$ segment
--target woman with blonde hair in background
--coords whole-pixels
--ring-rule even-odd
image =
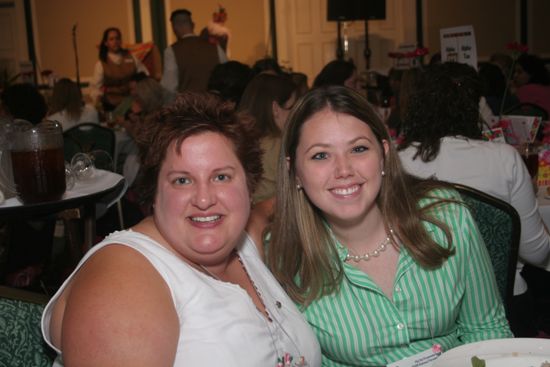
[[[50,102],[48,120],[60,122],[64,131],[80,123],[89,122],[99,123],[98,113],[94,106],[83,102],[81,91],[77,84],[68,78],[62,78],[55,83]]]
[[[265,224],[268,217],[272,215],[277,176],[276,172],[282,134],[285,128],[289,111],[296,101],[297,87],[288,75],[277,75],[266,73],[261,73],[254,77],[245,89],[237,110],[249,113],[254,117],[256,130],[261,140],[262,158],[264,173],[256,191],[253,193],[254,207],[252,219],[256,219]]]

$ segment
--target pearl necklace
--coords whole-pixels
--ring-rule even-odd
[[[347,262],[352,260],[356,263],[360,261],[367,261],[373,258],[380,256],[380,254],[386,250],[387,246],[391,243],[394,232],[390,227],[388,236],[383,241],[374,251],[366,253],[362,255],[351,255],[349,248],[344,261]]]

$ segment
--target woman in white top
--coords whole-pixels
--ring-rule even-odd
[[[81,91],[77,84],[68,78],[61,78],[54,86],[49,109],[48,120],[60,122],[64,131],[80,123],[88,122],[99,123],[98,113],[94,106],[83,103]]]
[[[525,165],[516,149],[508,144],[490,142],[481,140],[478,102],[481,95],[481,82],[475,70],[465,64],[445,63],[431,67],[423,73],[416,93],[412,97],[403,126],[405,138],[399,148],[401,161],[408,172],[421,177],[435,177],[441,180],[460,183],[477,189],[511,204],[519,214],[521,222],[521,237],[519,251],[519,258],[514,287],[515,304],[522,303],[522,294],[526,298],[527,285],[520,273],[525,263],[544,268],[550,260],[550,237],[545,228],[538,210],[538,206],[531,179]],[[509,317],[512,330],[516,336],[533,336],[534,330],[527,330],[533,313],[524,311],[515,313],[520,308],[512,306],[512,313]],[[519,320],[515,317],[525,317]]]
[[[251,366],[320,366],[320,348],[314,335],[300,313],[261,261],[262,249],[257,247],[245,231],[251,205],[250,196],[262,173],[260,149],[248,117],[235,113],[232,105],[207,94],[182,93],[172,105],[161,110],[152,123],[147,125],[140,141],[143,175],[142,198],[152,207],[152,214],[130,230],[114,233],[90,251],[45,308],[42,327],[45,339],[58,353],[66,366]]]

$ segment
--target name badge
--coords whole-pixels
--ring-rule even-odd
[[[398,361],[392,363],[387,365],[387,367],[418,367],[422,366],[424,367],[428,367],[432,366],[433,362],[442,354],[442,350],[440,344],[434,344],[430,349]]]

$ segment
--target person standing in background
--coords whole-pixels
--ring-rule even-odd
[[[92,79],[90,83],[90,94],[96,106],[100,104],[104,111],[112,111],[121,103],[123,99],[129,95],[129,83],[132,76],[139,72],[143,72],[149,76],[147,68],[124,48],[122,48],[122,38],[120,30],[114,27],[110,27],[105,30],[103,34],[99,49],[99,59],[96,63]]]
[[[177,38],[176,42],[164,50],[164,60],[163,75],[161,81],[161,85],[168,90],[174,92],[181,92],[185,90],[198,91],[206,91],[210,74],[217,64],[226,62],[227,58],[224,52],[219,46],[211,44],[207,41],[194,34],[194,24],[191,17],[191,12],[186,9],[179,9],[172,12],[170,19],[173,31]]]

